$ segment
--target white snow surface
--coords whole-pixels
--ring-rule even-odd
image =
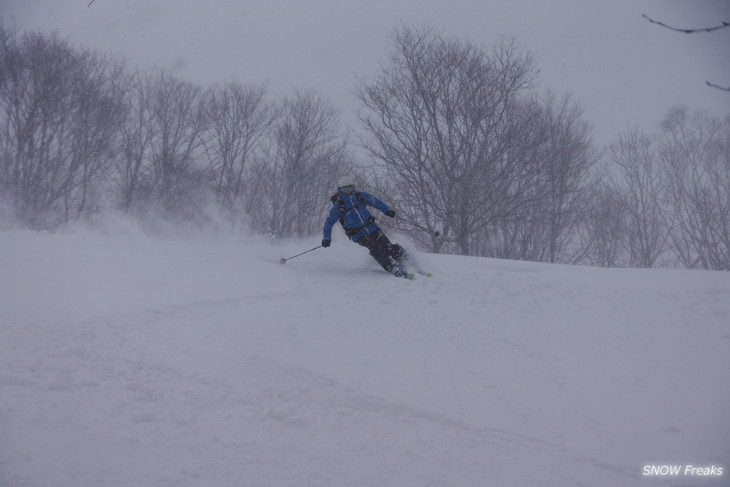
[[[381,272],[364,249],[336,235],[332,248],[317,250],[282,264],[278,260],[316,246],[318,241],[292,240],[274,246],[256,237],[218,238],[153,238],[138,232],[98,232],[79,229],[55,234],[16,230],[0,231],[0,485],[4,487],[165,486],[480,486],[727,486],[730,450],[730,272],[604,269],[415,253],[420,265],[435,274],[409,282]],[[651,464],[714,465],[726,469],[722,478],[643,477],[642,466]]]

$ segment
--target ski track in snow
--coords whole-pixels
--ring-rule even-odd
[[[641,478],[641,467],[652,462],[721,464],[729,457],[727,409],[730,390],[730,274],[680,271],[605,270],[470,258],[420,255],[421,265],[436,276],[407,282],[376,271],[365,251],[340,239],[334,246],[280,266],[277,259],[307,245],[294,241],[276,249],[257,242],[165,241],[138,237],[107,237],[84,233],[64,235],[0,232],[3,276],[0,280],[0,485],[5,486],[341,486],[510,486],[721,485],[712,480]]]

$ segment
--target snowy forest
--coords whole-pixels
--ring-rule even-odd
[[[314,90],[299,90],[282,97],[271,96],[266,87],[234,80],[204,87],[162,70],[143,71],[129,66],[126,61],[76,47],[54,34],[22,33],[0,21],[0,219],[9,224],[37,230],[54,230],[69,222],[92,219],[109,211],[124,212],[143,222],[159,220],[208,228],[223,225],[243,226],[273,238],[318,236],[338,179],[346,173],[391,204],[403,217],[434,232],[424,232],[404,220],[383,221],[430,252],[612,267],[675,267],[730,270],[730,114],[720,119],[684,106],[668,107],[652,133],[629,127],[604,148],[595,142],[579,101],[572,94],[547,91],[539,86],[539,60],[516,40],[504,39],[491,47],[445,36],[432,29],[402,25],[395,29],[379,70],[353,82],[353,94],[359,102],[358,127],[347,127],[331,100]]]

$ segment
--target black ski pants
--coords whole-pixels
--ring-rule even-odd
[[[387,272],[391,272],[395,266],[400,266],[407,256],[405,250],[398,244],[391,243],[387,236],[379,228],[377,230],[360,238],[356,243],[369,249],[370,254]]]

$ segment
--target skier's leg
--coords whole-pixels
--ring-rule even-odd
[[[399,244],[391,244],[390,249],[390,254],[393,259],[401,266],[408,261],[408,255],[404,248]]]
[[[376,231],[359,239],[357,243],[368,248],[372,257],[388,272],[392,272],[394,268],[397,264],[396,260],[391,257],[391,244],[387,237],[379,230]]]
[[[391,261],[393,267],[397,266],[402,268],[406,264],[408,257],[407,253],[401,245],[392,243],[386,235],[380,230],[378,230],[377,240],[379,247],[378,251],[384,255],[383,258]]]

